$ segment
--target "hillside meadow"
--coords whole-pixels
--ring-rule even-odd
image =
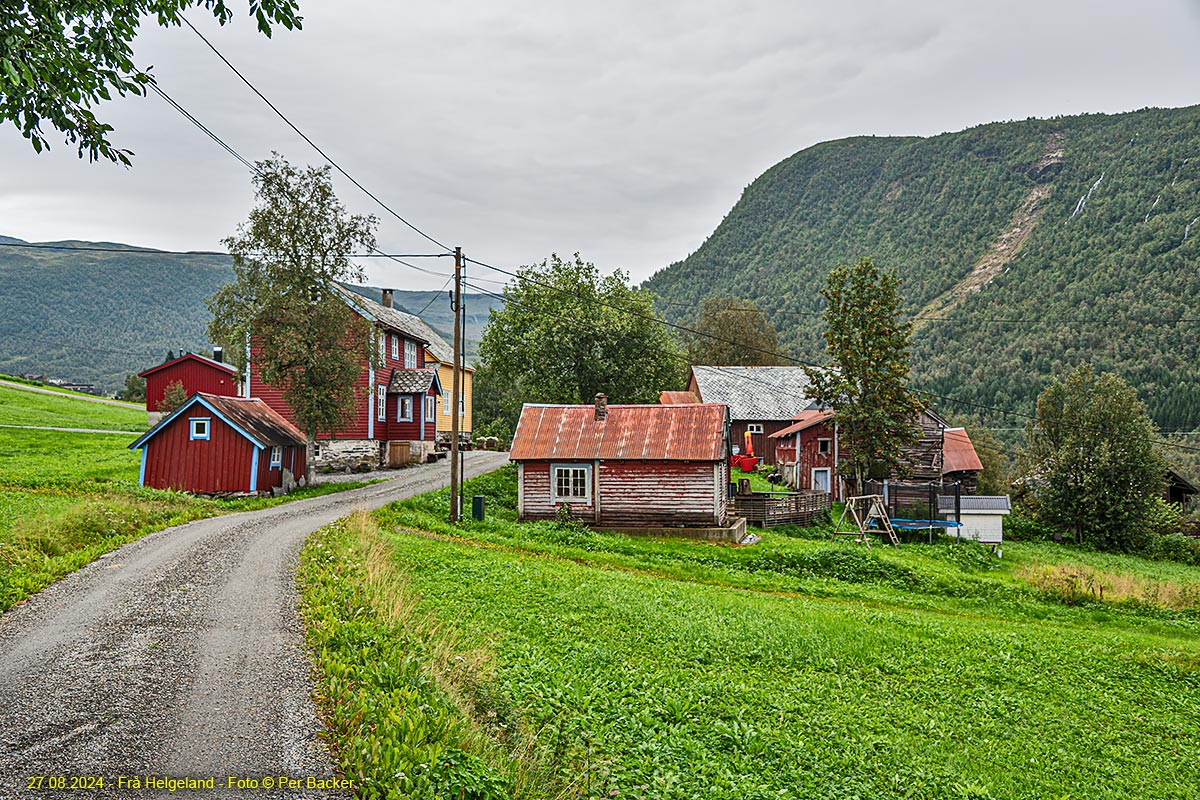
[[[69,395],[47,395],[0,387],[0,613],[105,553],[152,532],[189,521],[365,485],[361,482],[321,485],[293,493],[287,498],[207,499],[176,492],[145,489],[137,486],[141,452],[128,450],[134,434],[85,433],[9,428],[3,424],[133,431],[146,428],[145,411],[91,402]]]
[[[910,798],[1191,798],[1200,783],[1200,568],[1088,553],[1044,542],[1006,542],[1003,561],[970,542],[866,549],[847,540],[829,541],[826,529],[774,531],[750,548],[670,539],[632,539],[554,523],[515,524],[514,473],[506,469],[473,482],[466,491],[488,496],[488,520],[449,526],[447,493],[433,493],[344,521],[314,535],[303,553],[300,575],[306,620],[319,671],[319,694],[341,766],[363,797]],[[1123,595],[1066,594],[1035,579],[1039,570],[1095,569],[1097,579],[1157,589]]]

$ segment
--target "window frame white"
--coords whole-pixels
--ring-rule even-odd
[[[397,403],[397,422],[413,422],[413,408],[412,397],[409,395],[399,395]],[[403,414],[406,407],[408,411],[407,415]]]
[[[281,445],[275,445],[270,448],[269,467],[273,469],[282,467],[282,451],[283,449]]]
[[[589,463],[576,463],[552,463],[550,467],[549,486],[550,500],[552,504],[567,503],[586,505],[592,505],[593,479],[593,465]],[[584,495],[574,495],[575,476],[571,475],[568,479],[571,483],[572,494],[560,495],[558,491],[559,481],[559,472],[568,470],[573,471],[582,471],[582,476]]]
[[[828,438],[817,438],[817,451],[818,455],[828,455],[832,453],[832,439]]]
[[[404,338],[404,367],[407,369],[414,369],[418,368],[417,344],[410,339]]]
[[[386,385],[380,384],[376,386],[376,401],[377,405],[376,414],[376,420],[382,422],[387,420],[386,409],[387,389]]]
[[[764,433],[764,427],[762,423],[747,423],[747,432],[753,435],[756,434],[760,434]]]
[[[452,413],[452,406],[450,398],[450,389],[442,389],[442,415],[449,417]]]
[[[424,422],[435,422],[436,418],[436,398],[430,394],[423,397],[424,413]]]
[[[189,417],[189,441],[207,441],[211,439],[211,417]],[[203,424],[203,433],[198,433],[197,427],[197,423]]]
[[[399,335],[392,333],[394,334],[389,334],[391,341],[391,356],[393,360],[399,360]]]

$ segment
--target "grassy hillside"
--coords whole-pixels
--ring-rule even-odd
[[[1200,107],[993,124],[929,138],[855,138],[821,144],[787,158],[754,181],[712,235],[695,253],[657,273],[647,282],[668,317],[687,320],[705,295],[728,294],[754,301],[767,312],[793,357],[812,362],[824,361],[818,291],[831,267],[866,256],[901,273],[907,309],[917,323],[913,378],[917,386],[964,402],[943,404],[946,411],[971,413],[975,403],[1028,413],[1047,378],[1086,360],[1119,374],[1137,385],[1157,422],[1166,430],[1200,428],[1200,321],[1194,303],[1200,292]]]
[[[168,352],[207,352],[210,345],[204,329],[209,317],[204,300],[233,277],[228,257],[143,251],[131,245],[75,241],[40,243],[57,249],[20,248],[21,240],[0,235],[0,364],[0,372],[45,374],[50,377],[90,382],[109,392],[123,387],[125,376],[161,362]],[[441,292],[397,292],[397,302],[413,314],[428,304],[429,323],[439,330],[451,331],[452,322]],[[468,326],[471,353],[478,329],[485,322],[491,297],[471,295],[467,301],[473,324]]]
[[[147,426],[147,415],[143,407],[127,407],[95,402],[68,394],[45,394],[0,385],[0,425],[12,425],[122,431],[133,431],[144,430]]]
[[[1200,744],[1194,735],[1200,701],[1200,569],[1108,556],[1101,560],[1049,543],[1007,543],[1003,562],[973,544],[908,545],[894,550],[831,541],[819,531],[768,532],[755,547],[607,535],[553,523],[515,524],[514,474],[504,471],[474,482],[469,492],[488,495],[489,520],[457,527],[444,522],[448,500],[444,491],[400,503],[318,533],[302,555],[301,577],[311,640],[323,671],[319,684],[342,768],[367,796],[386,785],[422,796],[498,797],[991,798],[1189,798],[1200,783]],[[1140,598],[1064,594],[1039,583],[1038,575],[1094,567],[1103,581],[1155,588]]]

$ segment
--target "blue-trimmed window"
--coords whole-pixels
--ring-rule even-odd
[[[399,337],[395,334],[389,334],[391,346],[391,356],[393,360],[397,360],[399,357]]]
[[[209,440],[211,429],[211,418],[204,417],[202,418],[189,418],[190,434],[190,440]]]
[[[400,395],[397,399],[397,422],[409,422],[413,421],[413,401],[411,396],[407,395]]]
[[[281,467],[282,461],[282,446],[271,446],[270,457],[270,468],[277,468]]]
[[[377,421],[386,421],[387,387],[380,384],[377,388]]]

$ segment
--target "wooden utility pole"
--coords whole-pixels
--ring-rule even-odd
[[[454,330],[454,347],[451,407],[452,421],[451,425],[450,486],[450,510],[449,521],[457,522],[461,519],[459,494],[459,457],[460,417],[458,413],[461,388],[461,351],[462,327],[460,310],[462,306],[462,287],[461,283],[462,257],[461,247],[455,247],[455,263],[453,309],[455,315]]]

